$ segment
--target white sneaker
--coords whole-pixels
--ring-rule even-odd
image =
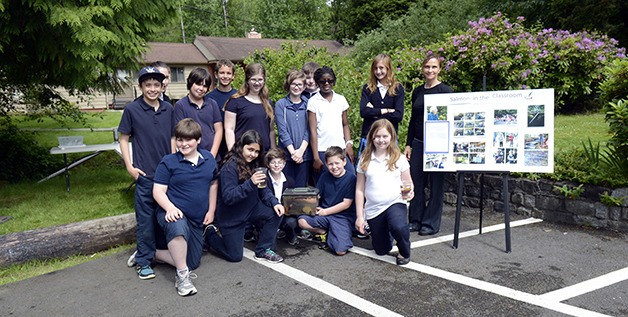
[[[178,294],[181,296],[188,296],[193,295],[197,293],[197,289],[195,287],[192,283],[191,279],[196,278],[196,274],[189,272],[185,276],[181,278],[176,272],[175,275],[175,286],[177,289]]]
[[[136,264],[135,257],[137,253],[137,249],[128,259],[127,262],[127,266],[130,267],[134,267]]]

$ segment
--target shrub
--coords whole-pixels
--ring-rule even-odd
[[[481,91],[483,87],[483,77],[486,76],[487,90],[496,90],[538,88],[554,88],[556,95],[556,110],[560,109],[564,112],[575,112],[595,106],[595,94],[602,79],[604,66],[616,59],[625,59],[625,48],[617,48],[617,41],[596,33],[580,32],[573,34],[567,31],[548,29],[527,29],[519,23],[525,19],[519,16],[516,22],[511,22],[500,13],[490,18],[482,18],[477,21],[470,21],[468,29],[450,37],[444,41],[417,48],[401,47],[393,58],[398,62],[405,81],[415,81],[419,74],[421,59],[431,52],[438,52],[446,58],[443,71],[443,79],[457,91]]]
[[[600,85],[600,101],[603,105],[607,105],[610,102],[622,99],[628,99],[628,59],[623,59],[615,59],[604,68],[604,80]]]
[[[3,150],[3,155],[0,156],[0,180],[7,181],[13,183],[24,180],[31,180],[41,178],[47,175],[57,167],[63,165],[59,159],[53,157],[49,154],[48,149],[37,143],[34,138],[30,133],[22,131],[15,126],[6,122],[0,129],[0,146]]]

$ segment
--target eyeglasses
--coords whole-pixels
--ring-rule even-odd
[[[273,161],[269,162],[269,165],[280,166],[286,165],[285,164],[285,162],[283,161]]]
[[[318,82],[319,85],[323,85],[328,84],[333,85],[335,84],[335,80],[333,79],[322,79],[318,81]]]
[[[304,84],[302,83],[293,83],[289,86],[296,88],[300,88],[304,87]]]
[[[249,82],[253,84],[257,84],[264,83],[264,79],[249,79]]]

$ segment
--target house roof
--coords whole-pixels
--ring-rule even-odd
[[[148,49],[143,57],[143,63],[148,64],[158,61],[162,61],[168,64],[184,65],[189,64],[207,64],[208,61],[195,45],[191,43],[178,43],[156,42],[148,42]]]
[[[253,53],[256,49],[261,50],[265,48],[280,49],[281,43],[286,42],[307,43],[308,46],[323,47],[327,48],[332,53],[344,53],[346,48],[340,42],[329,40],[311,40],[307,41],[278,39],[254,38],[237,38],[219,37],[197,36],[194,42],[194,44],[206,58],[209,63],[224,59],[228,59],[235,62],[244,60],[249,54]]]

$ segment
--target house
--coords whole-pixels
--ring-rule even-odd
[[[191,70],[197,67],[204,67],[213,73],[216,62],[222,59],[228,59],[236,64],[243,65],[244,59],[256,50],[261,50],[267,48],[280,49],[282,43],[288,42],[306,43],[311,46],[327,48],[331,53],[346,53],[347,48],[338,42],[330,40],[315,40],[305,41],[261,38],[260,34],[253,31],[248,33],[246,38],[237,38],[202,36],[197,36],[193,43],[181,43],[151,42],[147,43],[148,49],[141,59],[144,66],[157,61],[164,61],[171,69],[171,77],[167,92],[171,99],[178,100],[187,94],[186,80]],[[128,81],[129,85],[122,93],[114,94],[106,92],[99,92],[86,96],[70,96],[63,90],[59,91],[72,102],[77,104],[81,109],[104,109],[111,108],[122,109],[124,105],[139,95],[137,87],[137,72],[133,71],[119,70],[117,76]]]

